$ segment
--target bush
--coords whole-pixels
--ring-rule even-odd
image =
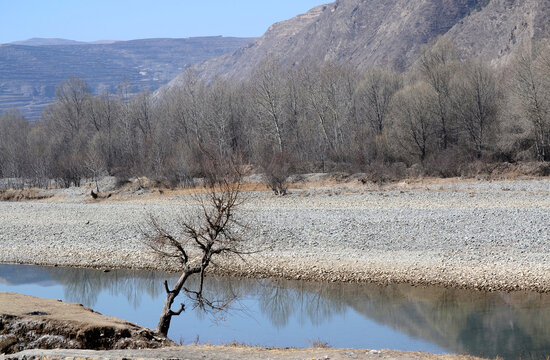
[[[266,156],[262,162],[262,166],[268,187],[272,189],[275,194],[283,196],[287,194],[288,188],[288,179],[291,173],[293,161],[289,155],[283,152],[277,152],[270,156]]]
[[[371,182],[377,184],[383,184],[388,182],[392,182],[401,180],[407,177],[407,167],[405,163],[399,162],[391,164],[385,164],[380,162],[376,162],[368,166],[367,170],[366,175],[361,181],[364,183]]]

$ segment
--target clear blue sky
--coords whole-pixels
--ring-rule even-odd
[[[290,18],[320,4],[331,2],[331,0],[173,0],[0,0],[0,43],[4,43],[36,37],[72,39],[82,41],[107,40],[123,40],[143,38],[167,37],[214,36],[218,35],[250,37],[261,36],[272,23]]]

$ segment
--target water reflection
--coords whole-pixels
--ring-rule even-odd
[[[345,313],[346,308],[345,304],[329,297],[326,293],[328,286],[321,284],[308,284],[277,280],[258,282],[255,290],[261,311],[269,317],[273,325],[279,328],[287,327],[289,319],[295,314],[298,314],[299,323],[303,324],[308,321],[314,325],[318,325],[337,314]]]
[[[119,270],[106,273],[99,271],[81,269],[51,268],[47,268],[50,277],[58,283],[64,285],[64,289],[65,297],[68,301],[82,303],[93,308],[97,302],[101,292],[106,291],[112,295],[123,295],[135,309],[140,306],[143,295],[148,295],[152,298],[159,296],[162,290],[162,274],[136,271]]]
[[[468,353],[488,357],[501,356],[505,358],[517,358],[520,354],[542,355],[550,353],[550,296],[528,293],[495,293],[489,294],[453,289],[414,287],[397,285],[384,288],[369,286],[361,287],[356,293],[347,297],[346,303],[363,315],[413,336],[417,336],[459,353]],[[370,293],[368,301],[364,293]]]
[[[528,357],[550,353],[550,296],[531,293],[483,293],[453,289],[399,285],[381,287],[372,285],[328,284],[310,283],[276,280],[253,280],[210,277],[207,282],[208,294],[212,297],[223,298],[235,295],[242,299],[251,299],[256,302],[259,310],[271,323],[274,328],[287,330],[291,319],[298,319],[299,325],[310,324],[319,326],[333,318],[349,316],[351,310],[354,314],[384,325],[414,338],[419,338],[456,353],[466,353],[487,357],[516,358],[522,354]],[[134,308],[138,308],[145,297],[155,298],[164,297],[162,282],[168,276],[162,273],[134,271],[112,271],[108,273],[84,269],[44,268],[0,265],[0,284],[49,283],[63,284],[66,300],[94,307],[102,292],[119,295],[123,294]],[[324,339],[330,342],[332,329],[327,327]]]

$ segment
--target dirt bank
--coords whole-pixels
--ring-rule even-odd
[[[75,349],[129,349],[152,348],[174,345],[172,341],[157,335],[152,331],[113,317],[104,316],[79,304],[65,303],[58,300],[42,299],[23,295],[7,293],[0,293],[0,353],[12,353],[28,349],[54,349],[58,348]]]

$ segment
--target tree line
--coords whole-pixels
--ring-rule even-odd
[[[194,177],[205,177],[210,170],[204,165],[209,158],[222,162],[237,154],[247,163],[264,172],[276,174],[337,171],[364,172],[374,169],[405,169],[414,167],[423,174],[437,176],[456,176],[472,162],[550,161],[550,45],[538,44],[536,48],[525,46],[505,66],[495,66],[480,59],[460,59],[452,40],[442,36],[430,47],[425,47],[414,66],[403,74],[375,67],[360,71],[330,63],[305,62],[288,67],[270,56],[256,68],[251,78],[245,81],[233,81],[221,78],[206,83],[191,70],[187,71],[181,84],[154,94],[146,90],[130,97],[124,83],[115,94],[92,95],[84,79],[72,78],[56,87],[56,101],[45,109],[40,120],[31,124],[15,110],[0,114],[0,178],[20,178],[40,187],[48,179],[54,179],[62,186],[79,185],[81,179],[108,174],[124,179],[141,176],[173,184],[189,183]]]

